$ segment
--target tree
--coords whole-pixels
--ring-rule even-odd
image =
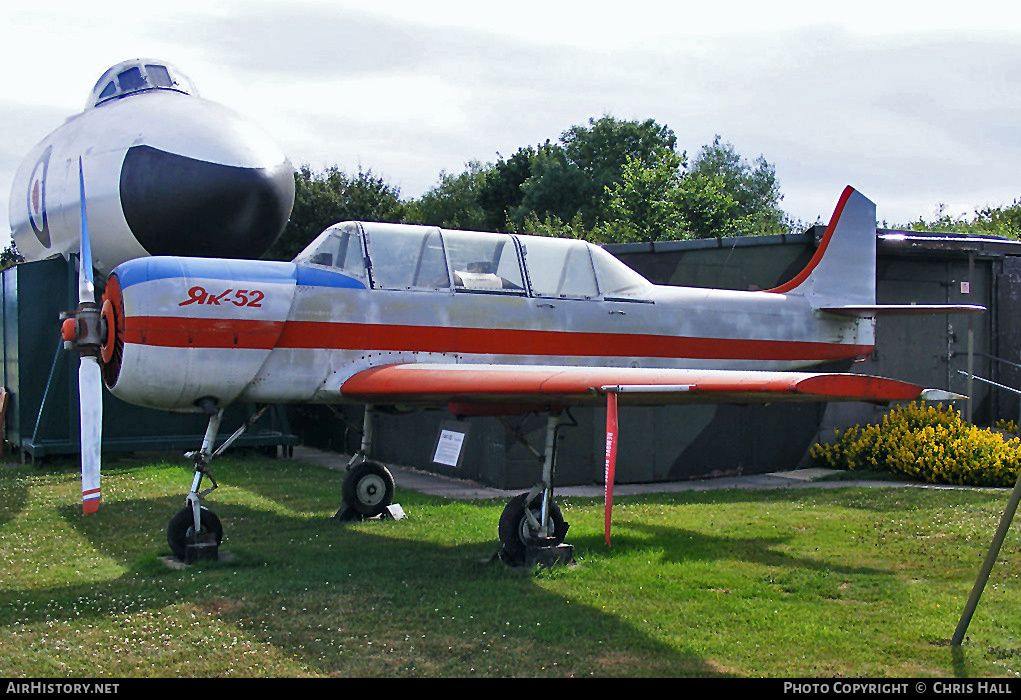
[[[20,262],[24,262],[24,258],[18,250],[14,241],[12,240],[8,245],[0,254],[0,270],[6,269]]]
[[[973,218],[969,219],[964,215],[954,217],[945,212],[945,205],[938,206],[937,217],[931,221],[927,221],[920,217],[917,221],[895,227],[915,231],[933,231],[1002,237],[1014,240],[1021,240],[1021,199],[1015,199],[1010,206],[988,207],[975,210]]]
[[[682,181],[674,197],[678,215],[684,222],[684,228],[688,238],[718,238],[742,235],[750,232],[746,230],[748,221],[741,213],[740,205],[724,174],[701,171],[688,174]]]
[[[536,149],[530,146],[521,148],[507,160],[502,157],[488,171],[485,178],[480,182],[477,194],[477,202],[483,212],[483,229],[489,231],[508,232],[511,213],[520,211],[523,199],[522,185],[532,176],[532,163],[536,155]]]
[[[647,164],[637,156],[629,156],[624,166],[619,180],[606,188],[607,201],[604,212],[605,221],[602,227],[602,238],[609,242],[647,242],[666,239],[688,238],[687,227],[677,203],[685,156],[670,149],[663,149],[652,164]]]
[[[562,220],[571,220],[582,208],[587,187],[584,173],[568,159],[567,154],[561,146],[547,142],[536,150],[530,165],[530,177],[521,184],[521,204],[508,212],[510,221],[518,230],[526,218],[533,216],[538,218],[555,217]]]
[[[421,199],[408,204],[406,220],[409,222],[462,230],[486,230],[486,214],[479,202],[480,192],[484,186],[489,170],[478,161],[472,161],[467,164],[465,171],[458,175],[441,172],[439,182],[436,186],[424,194]]]
[[[284,231],[264,257],[277,260],[291,260],[328,226],[341,221],[352,220],[381,221],[396,223],[404,221],[407,204],[400,199],[399,189],[389,185],[381,178],[360,169],[357,175],[349,176],[334,166],[320,174],[313,173],[308,165],[304,165],[295,174],[295,199],[290,219]]]
[[[625,166],[630,162],[648,168],[660,163],[664,153],[674,153],[676,146],[676,138],[672,130],[649,119],[642,122],[634,121],[620,121],[608,115],[598,120],[589,119],[588,126],[573,126],[561,135],[561,139],[567,159],[584,174],[586,183],[583,192],[585,200],[579,208],[587,220],[593,221],[605,202],[606,188],[620,181]]]
[[[587,126],[574,125],[560,136],[566,159],[581,174],[576,211],[580,211],[587,226],[595,225],[606,204],[607,189],[620,181],[628,162],[647,168],[660,164],[664,153],[674,153],[676,146],[676,137],[672,130],[649,119],[642,121],[622,121],[606,115],[598,120],[590,119]]]
[[[580,213],[585,229],[594,229],[601,219],[607,200],[607,188],[618,182],[629,159],[648,166],[658,163],[662,151],[674,151],[676,138],[671,130],[650,119],[643,121],[621,121],[609,115],[598,120],[589,119],[587,125],[575,125],[562,133],[558,143],[548,141],[536,147],[522,148],[509,159],[500,159],[488,175],[479,195],[479,204],[485,213],[487,228],[494,230],[522,230],[526,220],[541,221],[573,221]]]
[[[600,229],[605,241],[620,242],[734,236],[790,231],[790,220],[779,207],[780,193],[773,166],[761,157],[752,165],[738,155],[731,144],[722,144],[718,135],[711,145],[704,146],[690,167],[686,167],[686,156],[664,147],[650,158],[629,157],[618,181],[606,188],[607,200]]]
[[[781,194],[774,167],[761,156],[751,165],[737,153],[731,143],[721,143],[721,137],[717,135],[712,144],[702,148],[684,177],[678,201],[692,237],[701,238],[786,232],[790,230],[789,218],[780,208]]]

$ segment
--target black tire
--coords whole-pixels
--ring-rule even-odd
[[[342,484],[342,495],[344,502],[358,513],[366,517],[374,517],[382,514],[393,501],[394,491],[394,478],[387,468],[377,462],[365,461],[349,470]]]
[[[178,511],[169,521],[167,529],[167,541],[175,557],[181,560],[186,560],[187,546],[195,541],[195,536],[192,510],[190,506]],[[218,547],[222,543],[223,533],[223,528],[217,516],[205,507],[200,507],[200,524],[203,532],[213,537]]]
[[[525,515],[527,492],[513,498],[503,510],[499,523],[499,537],[501,544],[501,556],[507,564],[518,565],[524,562],[527,545],[537,538]],[[552,529],[550,536],[555,545],[562,544],[567,534],[568,526],[557,504],[551,500],[549,512]],[[536,497],[529,507],[536,520],[540,520],[541,510],[541,497]]]

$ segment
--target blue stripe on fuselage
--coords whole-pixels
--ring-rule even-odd
[[[361,281],[336,271],[315,267],[308,267],[300,265],[296,267],[298,285],[309,286],[330,287],[364,289],[365,285]]]
[[[348,288],[364,288],[364,284],[358,280],[338,272],[316,268],[300,266],[286,262],[234,259],[165,257],[155,256],[132,260],[121,264],[111,274],[117,274],[122,289],[144,282],[165,279],[185,278],[194,279],[199,278],[260,283],[297,284],[309,286]]]

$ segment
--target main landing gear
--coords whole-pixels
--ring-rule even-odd
[[[372,518],[384,515],[393,503],[394,491],[394,479],[390,471],[382,464],[366,459],[371,447],[375,415],[373,406],[369,405],[365,408],[362,436],[360,448],[348,463],[346,476],[342,484],[342,506],[334,517],[341,520],[358,520]]]
[[[569,527],[553,498],[553,476],[557,439],[557,431],[560,426],[560,416],[551,413],[547,418],[546,437],[542,474],[540,482],[529,491],[512,498],[502,512],[498,529],[501,546],[498,557],[510,566],[549,566],[573,562],[573,547],[563,543]]]
[[[498,529],[500,548],[496,556],[510,566],[550,565],[573,562],[573,547],[563,544],[569,527],[553,497],[553,477],[558,429],[562,425],[560,415],[551,413],[547,418],[542,474],[540,482],[529,491],[512,498],[502,513]],[[380,463],[367,459],[372,443],[375,412],[372,406],[367,406],[364,417],[361,444],[357,453],[351,458],[342,488],[342,506],[335,516],[339,520],[357,520],[376,517],[384,514],[391,508],[394,491],[394,479],[389,470]]]
[[[559,413],[547,416],[545,447],[541,479],[532,489],[511,499],[501,514],[498,529],[500,548],[496,556],[510,566],[548,566],[573,562],[573,547],[563,543],[569,527],[553,497],[553,477],[558,429],[561,425]],[[171,518],[167,528],[167,541],[175,557],[188,563],[203,559],[216,559],[223,539],[223,528],[217,516],[202,504],[202,499],[218,487],[209,467],[210,461],[221,453],[262,416],[268,407],[263,407],[214,451],[213,447],[223,414],[213,401],[202,405],[210,417],[200,450],[186,454],[195,464],[192,486],[186,498],[186,505]],[[374,420],[374,409],[369,405],[366,409],[360,450],[351,458],[342,487],[342,505],[335,517],[342,520],[358,520],[377,517],[387,512],[397,517],[393,512],[394,483],[392,473],[380,463],[366,459],[371,445]],[[201,491],[203,479],[208,479],[211,485]]]

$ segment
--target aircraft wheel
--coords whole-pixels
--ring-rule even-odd
[[[501,544],[501,555],[506,563],[517,565],[524,561],[527,544],[537,539],[537,535],[525,513],[527,493],[523,493],[511,500],[502,512],[499,524],[499,537]],[[562,544],[569,528],[557,504],[551,500],[549,512],[552,530],[549,534],[556,546]],[[536,498],[529,507],[536,520],[541,518],[541,498]]]
[[[186,557],[187,545],[195,542],[195,533],[191,506],[180,509],[170,520],[167,529],[167,541],[175,557],[183,561]],[[200,521],[202,532],[209,533],[214,539],[218,547],[221,543],[223,536],[223,528],[217,516],[205,507],[200,507]]]
[[[394,491],[394,478],[387,468],[376,462],[366,461],[349,470],[342,485],[342,496],[346,504],[360,514],[367,517],[374,517],[382,514],[393,501]]]

